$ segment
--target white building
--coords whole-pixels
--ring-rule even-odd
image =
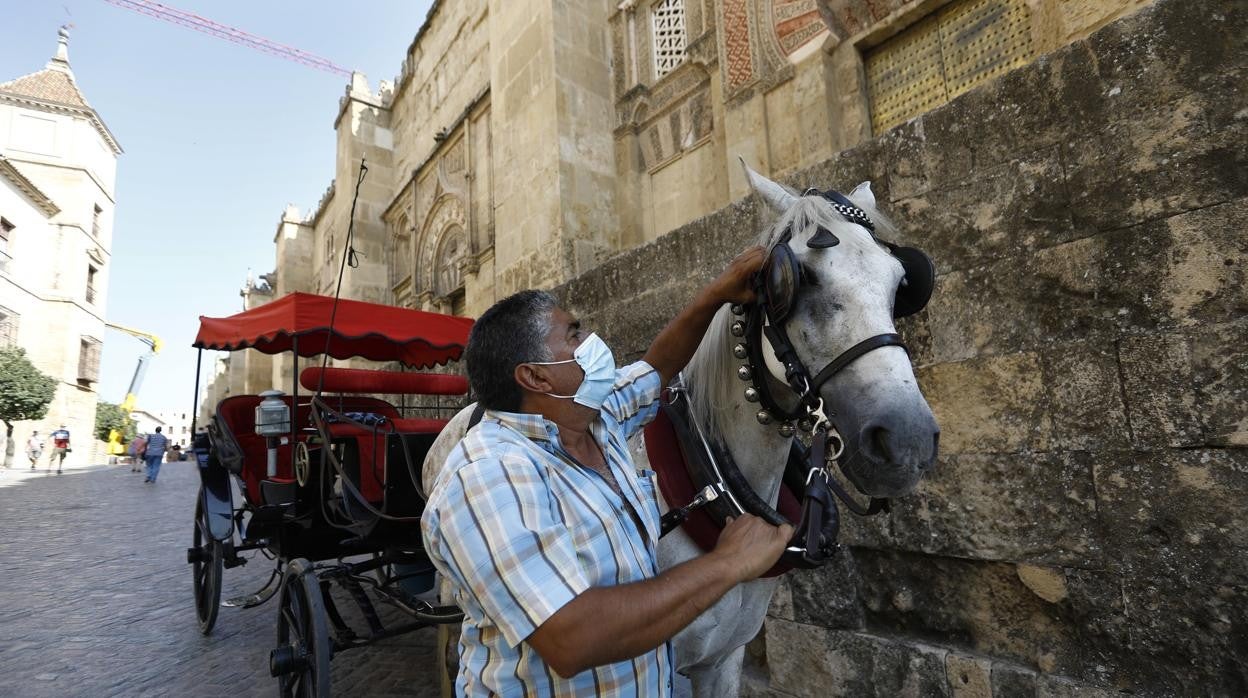
[[[78,88],[68,60],[68,31],[61,29],[55,57],[41,70],[0,84],[0,346],[23,346],[34,365],[58,380],[56,395],[44,420],[19,425],[13,433],[25,435],[33,428],[45,434],[62,424],[69,426],[76,447],[70,460],[98,460],[101,454],[92,449],[101,350],[104,337],[104,312],[110,267],[116,164],[122,148]]]
[[[162,430],[170,440],[170,445],[177,444],[185,448],[189,447],[191,440],[191,434],[190,430],[193,413],[187,410],[161,410],[156,412],[155,417],[166,427]]]
[[[134,409],[131,414],[136,424],[136,434],[146,435],[154,432],[157,427],[161,427],[163,433],[171,439],[171,444],[176,442],[169,433],[171,431],[170,427],[162,418],[160,414],[153,413],[140,409]]]

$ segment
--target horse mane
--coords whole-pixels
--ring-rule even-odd
[[[729,327],[734,318],[728,305],[723,305],[717,312],[684,373],[694,415],[703,428],[708,438],[718,438],[731,427],[726,422],[734,394],[745,389],[746,384],[737,379],[735,369],[741,362],[732,355],[732,346],[741,340],[730,334]],[[837,236],[843,246],[881,248],[878,242],[860,226],[850,223],[819,195],[803,196],[792,192],[797,200],[760,233],[757,243],[769,251],[776,245],[786,229],[792,228],[792,244],[796,247],[804,244],[814,233],[816,226],[822,226]],[[871,197],[856,190],[847,197],[868,215],[874,224],[877,234],[896,242],[897,228],[871,203]]]

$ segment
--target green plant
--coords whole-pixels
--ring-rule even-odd
[[[4,422],[6,429],[6,444],[3,466],[10,468],[15,448],[13,436],[14,422],[41,419],[45,417],[56,390],[56,380],[38,370],[26,356],[25,350],[19,347],[0,348],[0,421]]]
[[[99,440],[107,441],[112,430],[116,430],[121,433],[121,443],[127,443],[137,435],[137,422],[118,405],[102,400],[98,402],[95,423],[95,435]]]

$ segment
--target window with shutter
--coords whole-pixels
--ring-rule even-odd
[[[78,383],[98,383],[100,362],[101,342],[97,339],[90,337],[82,337],[80,344],[80,354],[78,376]]]
[[[873,130],[877,134],[945,103],[1003,73],[1030,62],[1035,55],[1031,39],[1030,15],[1025,0],[957,0],[944,8],[903,31],[866,54],[865,64]]]
[[[16,226],[7,219],[0,217],[0,272],[8,272],[11,260],[10,249],[10,238]]]
[[[20,318],[19,314],[4,307],[0,307],[0,346],[5,348],[17,346],[19,322]]]

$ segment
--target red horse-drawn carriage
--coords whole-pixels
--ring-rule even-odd
[[[210,633],[218,617],[223,569],[247,563],[240,553],[259,549],[276,562],[268,583],[255,594],[226,601],[224,606],[259,606],[280,591],[276,648],[270,653],[270,667],[283,695],[329,696],[329,661],[336,653],[428,625],[460,622],[460,610],[424,602],[421,592],[432,586],[433,569],[422,547],[419,520],[426,499],[421,487],[421,465],[431,444],[468,391],[466,379],[454,375],[311,366],[299,372],[299,357],[363,358],[421,369],[442,365],[460,358],[472,323],[469,319],[295,292],[269,304],[226,318],[202,318],[195,347],[230,351],[252,348],[266,354],[293,354],[294,368],[291,394],[271,390],[259,395],[230,395],[218,403],[205,433],[197,434],[194,446],[201,477],[189,563],[193,566],[195,603],[201,632]],[[334,588],[355,602],[366,629],[349,624],[335,602]],[[401,609],[409,621],[385,626],[374,604],[379,601]]]

